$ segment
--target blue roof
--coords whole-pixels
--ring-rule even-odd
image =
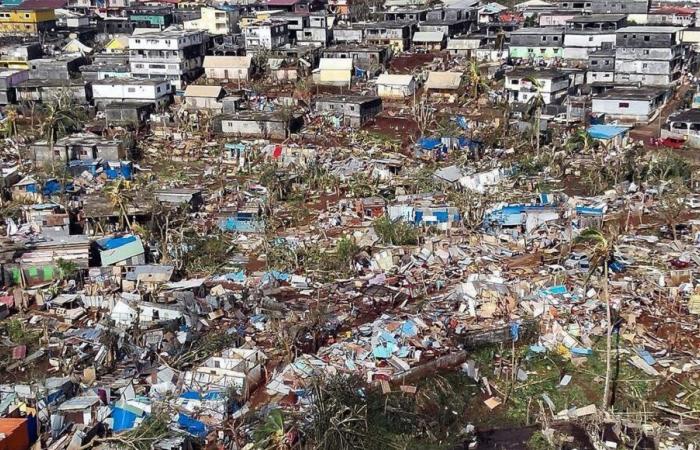
[[[109,238],[99,241],[99,244],[103,249],[108,250],[115,249],[132,242],[136,241],[138,239],[133,235],[127,235],[122,237]]]
[[[611,139],[619,135],[626,133],[629,129],[625,127],[616,126],[612,125],[592,125],[587,131],[590,136],[595,139]]]

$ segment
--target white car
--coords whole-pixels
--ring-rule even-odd
[[[700,196],[696,195],[694,195],[686,197],[684,201],[686,205],[692,209],[700,209]]]

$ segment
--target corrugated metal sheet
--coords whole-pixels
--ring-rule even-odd
[[[462,73],[458,72],[429,72],[426,84],[426,89],[453,89],[455,90],[459,88],[461,84]]]

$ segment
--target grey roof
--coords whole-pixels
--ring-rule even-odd
[[[360,104],[374,101],[380,99],[379,97],[375,96],[349,95],[337,95],[333,96],[325,96],[316,98],[317,103],[325,102],[338,103],[353,103]]]
[[[89,396],[87,397],[75,397],[66,401],[59,405],[58,410],[60,411],[83,410],[87,408],[91,407],[99,403],[100,401],[99,397],[93,396]]]
[[[578,23],[586,23],[609,22],[616,22],[625,19],[627,15],[621,14],[594,14],[592,15],[578,16],[571,19],[567,20],[567,22]]]
[[[681,122],[696,123],[700,123],[700,110],[696,109],[690,109],[681,111],[671,115],[668,120],[670,122]]]
[[[522,28],[511,32],[512,35],[519,34],[523,35],[527,35],[532,34],[532,35],[553,34],[564,34],[564,27],[533,27],[531,28]]]
[[[662,34],[678,32],[683,30],[683,27],[659,26],[631,26],[627,27],[624,27],[617,30],[617,33],[655,33]]]
[[[606,99],[615,100],[619,99],[640,100],[651,100],[663,94],[668,91],[668,89],[659,87],[616,87],[596,96],[592,97],[595,99]]]
[[[506,76],[510,78],[526,78],[531,77],[537,79],[551,79],[565,77],[568,75],[563,72],[556,69],[545,69],[539,70],[531,68],[516,68],[506,73]]]
[[[413,38],[413,42],[442,42],[444,38],[444,35],[442,31],[419,31],[414,34]]]

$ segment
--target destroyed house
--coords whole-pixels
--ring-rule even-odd
[[[466,33],[470,31],[471,21],[464,19],[429,19],[419,23],[419,32],[439,32],[446,37],[452,37]],[[415,34],[414,36],[414,43],[415,41]]]
[[[178,321],[184,317],[183,311],[185,307],[177,304],[172,305],[139,301],[129,304],[124,299],[120,299],[115,304],[110,314],[110,318],[120,327],[132,327],[137,320],[140,327],[149,327],[155,325]]]
[[[245,399],[249,398],[252,391],[262,380],[263,366],[266,359],[262,352],[255,349],[233,348],[224,351],[220,356],[213,356],[205,360],[203,364],[190,371],[184,372],[184,384],[192,389],[206,391],[222,391],[233,390]]]
[[[649,11],[651,0],[589,0],[590,12],[594,14],[645,14]]]
[[[196,85],[189,85],[185,90],[184,96],[185,98],[185,103],[189,108],[196,109],[206,109],[215,110],[220,112],[223,108],[223,105],[221,101],[225,96],[226,92],[224,88],[220,86]]]
[[[316,113],[323,115],[329,115],[335,117],[339,120],[341,125],[353,127],[361,127],[382,111],[382,103],[381,98],[377,97],[351,95],[353,96],[332,96],[318,97],[316,100]]]
[[[259,233],[264,231],[265,225],[264,219],[260,214],[260,207],[248,207],[250,208],[232,209],[225,208],[216,213],[217,221],[219,228],[223,231],[245,233]]]
[[[126,235],[119,237],[108,237],[96,241],[102,266],[117,265],[134,265],[145,264],[145,251],[140,238],[134,235]]]
[[[150,116],[155,110],[155,105],[150,103],[132,102],[113,102],[104,105],[104,109],[105,119],[108,124],[119,125],[132,125],[136,127],[146,124]]]
[[[202,193],[202,189],[190,188],[171,188],[169,189],[162,189],[154,192],[155,198],[159,203],[170,206],[179,207],[182,205],[187,205],[188,209],[196,211],[204,204]]]
[[[389,51],[387,47],[373,46],[363,46],[340,45],[328,48],[323,50],[322,57],[325,58],[344,59],[343,58],[352,60],[355,66],[365,70],[377,70],[383,67],[387,64],[389,57]]]
[[[40,79],[29,79],[16,85],[15,89],[17,102],[50,102],[55,100],[59,94],[64,92],[73,98],[75,102],[85,105],[91,101],[92,97],[91,83],[80,80],[72,80],[54,79],[50,80]]]

